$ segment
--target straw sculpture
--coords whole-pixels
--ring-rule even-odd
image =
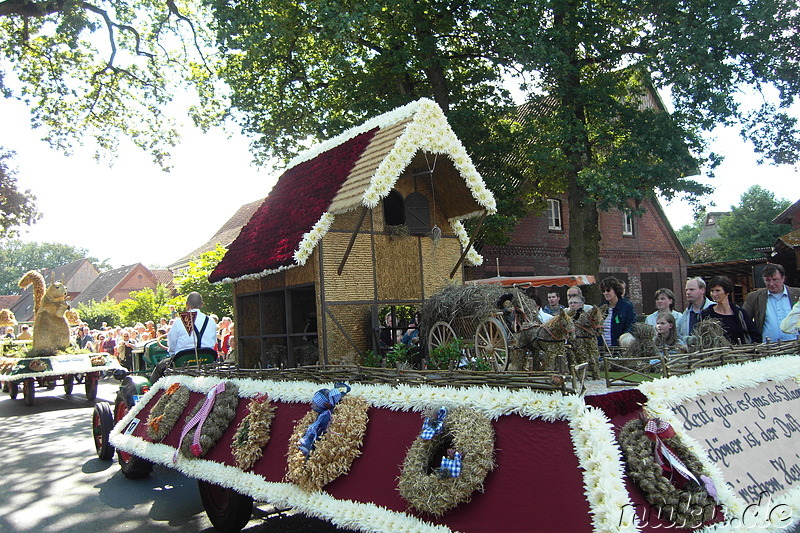
[[[264,394],[251,399],[247,406],[247,413],[238,426],[231,445],[232,453],[238,466],[245,471],[251,468],[262,455],[264,446],[268,443],[270,436],[270,427],[275,414],[276,408]]]
[[[490,419],[477,411],[464,407],[456,407],[447,413],[442,430],[430,440],[425,440],[418,436],[408,450],[398,484],[398,489],[402,497],[416,510],[435,515],[441,515],[461,503],[470,501],[472,494],[477,490],[483,490],[483,484],[487,475],[494,467],[494,451],[495,435]],[[444,453],[448,448],[453,448],[462,455],[462,469],[458,477],[442,477],[434,469],[438,467]]]
[[[599,375],[599,353],[598,336],[604,320],[604,313],[597,306],[593,306],[589,311],[580,311],[578,318],[574,320],[575,330],[572,342],[573,354],[573,359],[575,364],[589,363],[589,370],[593,379],[598,379]],[[574,318],[575,312],[570,311],[570,316]]]
[[[687,347],[693,350],[704,350],[721,347],[730,347],[731,345],[724,335],[724,330],[720,321],[716,319],[709,318],[698,322],[694,327],[692,334],[687,339]]]
[[[217,442],[235,417],[239,402],[238,387],[234,382],[225,382],[225,389],[216,395],[213,406],[207,418],[200,429],[199,443],[200,447],[196,455],[191,451],[195,433],[199,431],[197,427],[191,428],[180,443],[180,453],[187,458],[203,457]],[[185,419],[185,425],[198,413],[205,402],[200,399],[191,412]]]
[[[173,383],[158,400],[149,413],[147,421],[147,434],[149,439],[153,442],[160,442],[172,429],[188,403],[191,394],[188,388],[177,383]]]

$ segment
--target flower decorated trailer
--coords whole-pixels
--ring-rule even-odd
[[[318,381],[271,379],[277,372],[250,370],[171,371],[115,426],[110,440],[118,449],[198,479],[204,506],[216,528],[230,532],[242,528],[250,518],[253,500],[289,507],[349,529],[368,532],[429,531],[623,532],[673,530],[729,531],[743,524],[766,531],[797,525],[800,507],[800,459],[796,443],[800,428],[800,356],[785,356],[748,363],[701,370],[689,375],[657,380],[635,389],[588,397],[522,388],[462,386],[452,374],[425,384],[397,383],[389,385],[326,381],[322,370]]]
[[[34,404],[36,384],[54,389],[58,380],[62,380],[66,395],[72,393],[77,376],[83,376],[86,396],[89,401],[93,401],[96,397],[99,377],[101,372],[122,368],[114,357],[106,353],[88,353],[86,354],[64,354],[29,358],[21,357],[0,357],[0,381],[4,382],[12,399],[17,397],[21,385],[25,404],[29,406]]]
[[[446,284],[463,282],[463,263],[479,264],[481,257],[473,250],[462,220],[495,213],[495,201],[438,106],[425,98],[375,118],[295,158],[209,277],[212,282],[232,282],[234,287],[239,365],[243,367],[291,367],[312,364],[355,363],[367,350],[378,350],[379,309],[392,305],[418,306]]]

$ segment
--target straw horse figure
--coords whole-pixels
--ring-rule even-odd
[[[575,327],[574,337],[572,341],[573,351],[573,360],[574,364],[589,363],[589,369],[593,379],[599,379],[599,369],[598,365],[599,353],[598,337],[602,335],[602,330],[604,318],[604,312],[596,306],[592,306],[592,308],[588,311],[579,310],[578,318],[574,320]],[[571,310],[569,313],[574,319],[575,312]]]
[[[517,334],[516,341],[519,349],[512,350],[512,363],[516,370],[523,370],[526,366],[519,354],[523,354],[529,350],[533,355],[533,370],[556,371],[555,359],[559,355],[567,355],[565,342],[574,331],[574,325],[572,320],[562,308],[559,313],[543,324],[524,329]]]

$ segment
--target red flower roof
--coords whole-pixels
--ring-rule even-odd
[[[279,179],[272,191],[253,215],[230,246],[225,256],[210,275],[209,280],[214,282],[294,265],[294,254],[304,234],[311,230],[330,206],[332,200],[378,129],[374,128],[287,170]]]

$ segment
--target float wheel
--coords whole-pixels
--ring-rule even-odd
[[[85,375],[85,392],[87,400],[91,401],[95,400],[97,396],[99,376],[99,372],[90,372]]]
[[[23,393],[24,401],[26,406],[33,406],[35,399],[35,393],[36,383],[33,378],[27,378],[23,380]]]
[[[8,382],[8,391],[11,398],[12,399],[16,399],[18,395],[19,389],[19,383],[16,381],[12,381]]]
[[[476,328],[475,341],[476,356],[483,359],[488,362],[494,361],[499,371],[507,371],[509,364],[509,350],[505,326],[497,319],[492,317],[481,322]]]
[[[65,394],[69,395],[72,394],[74,386],[74,376],[72,375],[66,375],[63,382]]]
[[[146,460],[121,450],[117,450],[117,454],[118,462],[123,473],[128,479],[139,479],[149,476],[154,464]],[[114,411],[114,421],[118,422],[127,414],[129,407],[124,400],[118,399]],[[87,374],[87,380],[89,379]]]
[[[253,498],[238,493],[232,489],[222,487],[218,485],[198,480],[198,486],[204,508],[211,522],[216,529],[225,533],[233,533],[241,531],[248,523],[252,514]]]
[[[93,437],[97,455],[100,460],[110,460],[114,452],[114,447],[110,444],[109,439],[110,432],[114,425],[114,418],[110,404],[106,402],[100,402],[95,405],[92,418],[92,425]]]
[[[453,341],[456,337],[455,331],[449,323],[442,321],[438,321],[432,326],[428,336],[428,345],[429,353],[433,350],[443,346]]]

